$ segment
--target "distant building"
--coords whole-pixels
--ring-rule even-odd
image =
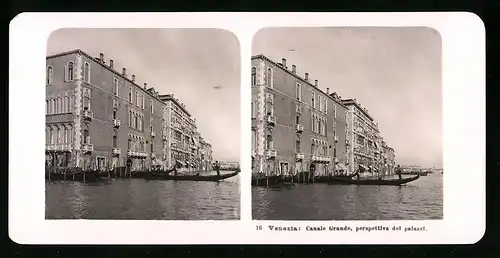
[[[148,88],[146,83],[141,87],[135,82],[135,75],[129,76],[125,67],[121,72],[115,71],[113,59],[106,63],[102,53],[97,57],[93,57],[78,49],[46,57],[46,165],[58,167],[73,167],[101,169],[109,169],[117,167],[128,167],[133,170],[147,169],[153,166],[170,167],[174,158],[179,158],[182,163],[190,162],[192,153],[199,156],[195,151],[191,151],[196,144],[196,126],[193,119],[189,119],[184,106],[173,100],[160,96],[153,87]],[[172,132],[174,121],[178,121],[177,116],[172,114],[177,111],[181,113],[184,128],[181,133],[184,155],[175,155],[170,145],[178,135]]]
[[[262,55],[252,57],[251,79],[252,91],[251,109],[252,141],[252,173],[279,174],[286,174],[309,171],[313,171],[317,174],[325,174],[344,167],[347,162],[346,155],[346,114],[347,108],[341,102],[340,98],[336,97],[329,93],[329,89],[325,92],[318,88],[318,79],[311,83],[308,72],[302,77],[297,74],[295,65],[288,67],[284,58],[280,64]]]
[[[212,170],[213,154],[212,147],[209,142],[208,144],[201,136],[200,140],[201,148],[201,170],[205,171],[209,171]]]
[[[349,169],[351,171],[356,171],[358,167],[362,167],[367,170],[371,169],[380,171],[381,167],[383,166],[382,151],[382,138],[379,131],[378,126],[373,117],[369,114],[367,109],[362,107],[355,99],[343,99],[342,103],[348,107],[347,145],[348,143]]]

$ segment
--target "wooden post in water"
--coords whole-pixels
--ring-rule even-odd
[[[66,181],[67,172],[68,171],[64,170],[64,181]]]
[[[86,171],[84,171],[83,174],[83,180],[85,183],[86,179]]]

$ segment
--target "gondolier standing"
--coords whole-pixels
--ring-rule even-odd
[[[395,171],[401,181],[402,178],[402,172],[400,166],[401,165],[397,165],[397,167]]]
[[[218,162],[219,161],[216,161],[215,166],[215,170],[217,174],[217,176],[220,176],[220,166]]]

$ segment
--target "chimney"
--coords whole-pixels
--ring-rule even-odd
[[[112,68],[113,68],[114,61],[112,60],[114,59],[110,59],[109,67]]]
[[[326,88],[326,92],[328,96],[330,93],[329,92],[329,88]]]
[[[292,65],[292,73],[295,74],[296,72],[296,65]]]
[[[99,55],[99,60],[101,60],[101,63],[104,63],[104,55],[105,54],[101,53]]]
[[[304,77],[305,81],[309,81],[309,74],[307,73],[305,73],[305,79]]]
[[[286,63],[286,59],[284,58],[282,58],[282,64],[285,69],[287,69]]]
[[[135,82],[135,75],[132,75],[132,82]]]
[[[314,83],[315,87],[318,87],[318,80],[315,80],[315,85]]]
[[[144,86],[145,91],[147,88],[147,83],[145,81]]]
[[[126,77],[127,76],[126,72],[126,68],[122,68],[122,75]]]

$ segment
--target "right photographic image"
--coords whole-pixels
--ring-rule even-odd
[[[266,28],[257,32],[253,40],[251,66],[252,219],[257,220],[443,220],[443,172],[442,44],[440,34],[431,27],[290,27],[286,28]]]

